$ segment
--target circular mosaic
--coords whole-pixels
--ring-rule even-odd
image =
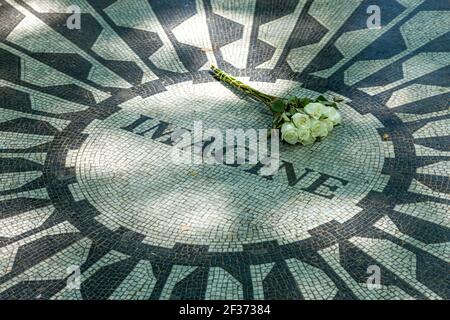
[[[449,4],[418,1],[375,2],[382,14],[381,28],[369,28],[367,5],[359,0],[337,5],[332,1],[287,1],[283,5],[258,0],[245,2],[205,0],[161,1],[76,1],[81,11],[79,29],[67,27],[77,17],[67,14],[66,1],[5,1],[0,8],[6,23],[0,34],[0,299],[443,299],[449,298],[450,224],[449,87]],[[268,129],[272,114],[263,106],[213,79],[207,70],[212,63],[259,90],[278,96],[341,96],[343,121],[325,140],[309,146],[280,145],[280,166],[275,175],[263,175],[261,164],[178,164],[171,161],[171,133],[181,128],[193,132],[198,121],[207,129]]]
[[[67,166],[74,166],[78,183],[72,189],[75,197],[83,197],[102,214],[95,218],[113,231],[121,227],[145,235],[143,242],[170,248],[177,243],[208,245],[210,251],[241,251],[243,244],[275,240],[281,243],[289,243],[309,237],[308,231],[333,220],[345,222],[363,209],[357,205],[371,190],[382,190],[389,177],[382,175],[384,156],[390,150],[377,131],[381,124],[373,117],[363,116],[344,103],[341,107],[345,124],[330,137],[315,145],[299,148],[283,144],[280,151],[284,167],[280,168],[279,176],[262,177],[257,170],[257,164],[227,165],[188,164],[182,165],[170,161],[172,146],[160,142],[170,140],[170,135],[157,135],[158,125],[169,122],[166,133],[182,127],[192,129],[194,121],[201,121],[205,129],[215,126],[225,134],[225,130],[233,127],[246,129],[270,126],[271,115],[255,102],[244,100],[219,83],[194,84],[185,82],[167,87],[167,91],[139,101],[133,99],[120,105],[123,109],[104,120],[92,122],[84,132],[88,136],[78,149],[70,152]],[[299,96],[318,96],[314,92],[302,89],[293,81],[279,81],[273,84],[261,83],[257,86],[274,94],[277,88],[285,88]],[[147,119],[138,126],[130,130],[130,125],[142,119]]]

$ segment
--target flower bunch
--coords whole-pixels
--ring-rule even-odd
[[[326,137],[332,130],[337,125],[341,124],[342,118],[338,110],[337,104],[343,100],[335,99],[332,101],[327,100],[324,96],[320,96],[314,100],[309,98],[299,98],[295,96],[291,96],[287,98],[281,98],[265,94],[246,85],[216,67],[212,66],[211,68],[216,78],[240,90],[268,106],[273,113],[272,129],[281,129],[281,139],[290,144],[300,143],[304,145],[312,144],[316,141]]]
[[[342,118],[337,108],[336,102],[330,103],[322,97],[320,97],[313,101],[307,98],[299,100],[295,97],[290,97],[289,100],[293,100],[288,104],[287,110],[283,110],[282,114],[274,113],[275,128],[281,127],[282,139],[288,143],[293,144],[300,143],[304,145],[312,144],[318,139],[325,138],[333,129],[337,125],[341,123]]]

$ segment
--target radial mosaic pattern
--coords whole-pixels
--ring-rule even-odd
[[[0,243],[0,299],[450,299],[450,110],[450,3],[445,0],[299,0],[0,0]],[[202,121],[204,129],[265,128],[271,124],[271,114],[259,104],[214,80],[207,70],[212,63],[262,91],[281,96],[341,96],[343,121],[325,141],[309,146],[280,145],[281,167],[275,176],[262,175],[263,164],[177,165],[170,161],[170,133],[179,128],[193,130],[194,121]],[[381,10],[381,29],[367,28],[368,6],[377,5]],[[67,8],[73,4],[81,8],[81,29],[69,29]],[[380,270],[381,288],[371,288],[366,282],[374,268]]]

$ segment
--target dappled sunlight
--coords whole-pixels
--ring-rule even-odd
[[[361,209],[357,204],[372,190],[382,190],[387,181],[380,172],[386,150],[376,130],[380,124],[371,118],[361,116],[347,105],[343,105],[344,124],[336,129],[330,137],[311,146],[292,146],[282,143],[280,157],[292,167],[292,173],[284,166],[270,179],[249,172],[253,165],[230,166],[225,164],[176,164],[171,158],[172,147],[151,138],[156,129],[151,129],[161,120],[169,122],[168,133],[177,128],[193,128],[192,120],[203,121],[205,130],[217,127],[223,132],[233,124],[227,121],[233,116],[236,127],[250,128],[257,124],[248,121],[263,122],[256,117],[271,118],[257,109],[266,107],[250,100],[241,100],[219,83],[187,85],[183,83],[173,86],[167,91],[145,99],[137,98],[122,105],[123,110],[105,120],[92,123],[85,131],[88,137],[77,155],[73,154],[80,187],[87,199],[103,213],[98,219],[112,228],[123,226],[145,235],[145,243],[172,247],[176,242],[209,245],[211,251],[241,250],[243,244],[274,240],[289,243],[308,238],[310,230],[333,220],[342,223],[359,213]],[[150,130],[147,134],[140,135],[122,129],[143,115],[155,119],[135,132]],[[314,92],[299,88],[297,84],[284,81],[284,86],[289,93],[314,95]],[[305,191],[325,174],[330,177],[329,186],[322,186],[309,192]],[[266,88],[271,94],[284,94],[279,90],[269,90],[282,82],[272,84],[256,83],[259,88]],[[378,158],[365,157],[365,148],[377,148]],[[292,186],[290,179],[299,179]]]
[[[198,0],[0,0],[0,267],[0,300],[9,299],[363,299],[448,299],[450,166],[449,147],[449,7],[447,1],[402,0],[378,2],[321,0],[278,1]],[[282,135],[268,131],[273,127],[282,129]]]

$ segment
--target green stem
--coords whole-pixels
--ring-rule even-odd
[[[252,88],[231,76],[215,66],[211,66],[211,70],[213,71],[216,78],[249,95],[257,100],[262,102],[270,108],[271,104],[274,100],[279,99],[279,98],[265,94],[257,90]]]

